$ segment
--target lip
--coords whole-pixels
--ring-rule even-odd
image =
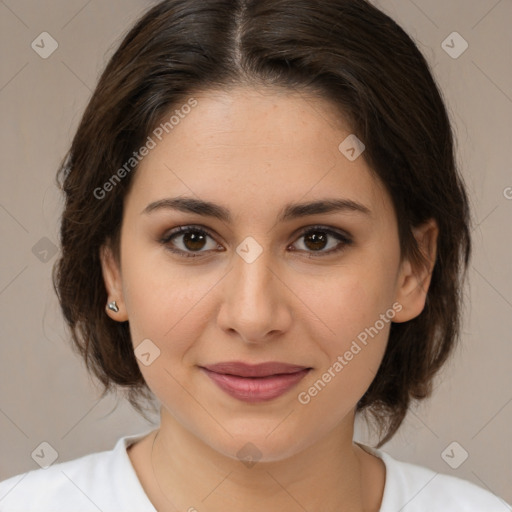
[[[219,388],[234,398],[247,402],[259,402],[271,400],[284,394],[297,384],[312,369],[308,367],[277,362],[269,362],[253,365],[237,361],[233,362],[226,362],[199,367]]]
[[[221,374],[227,374],[242,377],[265,377],[282,374],[291,374],[307,368],[308,367],[278,362],[267,362],[256,364],[250,364],[239,361],[234,361],[230,362],[223,362],[211,365],[207,365],[202,367],[213,372]]]

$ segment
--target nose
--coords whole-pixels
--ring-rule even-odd
[[[272,264],[269,252],[264,250],[255,261],[248,262],[237,254],[234,255],[233,267],[224,280],[221,291],[222,295],[222,301],[217,320],[220,327],[232,336],[237,335],[244,343],[257,344],[265,343],[278,337],[289,329],[292,317],[289,302],[291,293],[285,284],[283,278],[276,270],[277,266]]]

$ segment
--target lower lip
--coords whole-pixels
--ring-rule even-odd
[[[216,373],[204,368],[201,368],[213,381],[221,389],[228,394],[233,397],[246,402],[259,402],[271,400],[284,394],[298,383],[309,372],[309,368],[290,374],[282,374],[258,378],[242,377],[224,374]]]

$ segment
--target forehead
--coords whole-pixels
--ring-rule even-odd
[[[192,95],[197,105],[186,109],[176,104],[162,124],[157,136],[150,134],[154,146],[140,163],[133,178],[130,201],[142,204],[171,195],[187,194],[240,208],[259,205],[267,207],[301,199],[308,200],[337,195],[371,203],[378,208],[389,209],[389,200],[381,183],[374,177],[362,156],[351,162],[338,147],[351,133],[350,126],[332,103],[315,95],[278,88],[238,87],[230,90],[212,90]],[[164,124],[174,114],[174,123]]]

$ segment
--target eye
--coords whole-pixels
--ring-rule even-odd
[[[193,254],[195,251],[196,253],[207,252],[202,250],[207,246],[206,242],[208,238],[213,239],[213,237],[206,231],[203,228],[191,226],[180,226],[165,235],[160,241],[163,244],[171,251],[185,257],[197,257],[201,254]],[[210,244],[209,250],[213,250],[220,247],[216,242]],[[173,247],[175,239],[182,239],[176,244],[184,248],[177,248]]]
[[[353,243],[352,239],[346,234],[321,226],[314,226],[302,232],[299,237],[299,240],[304,239],[302,244],[305,248],[306,252],[309,252],[306,257],[320,257],[333,254],[339,252],[349,245]],[[330,250],[322,250],[329,246],[330,246]],[[329,243],[329,239],[331,239],[331,243]]]
[[[201,253],[222,248],[208,231],[198,226],[180,226],[165,235],[159,242],[164,245],[172,252],[184,257],[200,257]],[[337,253],[354,242],[346,234],[321,226],[313,226],[302,232],[299,236],[299,240],[304,238],[302,245],[306,248],[297,250],[309,252],[306,257],[319,257]],[[322,250],[331,245],[330,250]],[[208,248],[208,239],[212,239]]]

